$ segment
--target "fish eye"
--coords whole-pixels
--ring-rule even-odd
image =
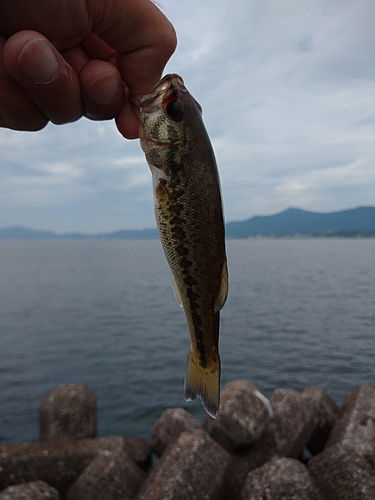
[[[166,105],[165,110],[167,117],[171,119],[172,120],[177,122],[181,120],[183,115],[183,105],[177,100],[175,100],[170,102]]]

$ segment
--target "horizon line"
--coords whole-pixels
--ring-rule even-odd
[[[133,229],[119,229],[106,232],[101,231],[88,233],[79,230],[60,233],[56,232],[56,230],[44,229],[37,229],[33,227],[20,225],[16,225],[14,226],[9,226],[0,228],[0,231],[14,230],[18,229],[43,233],[49,233],[58,236],[69,236],[80,235],[90,237],[113,234],[126,231],[128,232],[135,231],[133,232],[152,231],[157,230],[156,224],[154,227],[150,227]],[[325,215],[332,214],[365,208],[375,208],[375,205],[360,205],[352,208],[348,208],[337,210],[320,212],[298,208],[299,207],[290,207],[268,215],[253,215],[248,218],[239,220],[225,221],[225,225],[228,224],[241,222],[245,222],[257,217],[269,217],[276,216],[291,210],[296,210],[304,212]]]

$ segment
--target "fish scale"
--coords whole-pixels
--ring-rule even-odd
[[[155,214],[160,237],[167,260],[172,271],[176,298],[184,308],[191,339],[185,382],[185,398],[189,400],[200,397],[207,412],[215,417],[219,406],[220,378],[220,359],[218,349],[220,309],[224,306],[227,294],[228,280],[220,183],[213,150],[201,117],[201,107],[189,93],[179,75],[166,75],[151,93],[138,99],[140,110],[140,141],[153,176],[155,209]]]

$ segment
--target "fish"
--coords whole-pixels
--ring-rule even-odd
[[[188,355],[185,382],[185,398],[188,402],[199,396],[207,413],[215,419],[219,408],[220,398],[220,379],[221,365],[219,351],[219,334],[220,312],[224,305],[228,294],[228,277],[222,197],[218,170],[213,149],[202,119],[202,108],[185,87],[183,79],[178,74],[170,74],[162,78],[149,94],[136,97],[139,108],[140,127],[139,131],[140,143],[151,171],[153,180],[155,217],[162,246],[172,273],[173,289],[177,300],[184,309],[190,334],[191,343]]]

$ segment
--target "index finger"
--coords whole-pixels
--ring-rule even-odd
[[[118,52],[117,66],[123,80],[130,91],[134,95],[148,93],[161,77],[164,67],[176,48],[176,36],[174,28],[161,11],[149,0],[138,0],[126,2],[114,2],[102,1],[102,12],[94,14],[93,31]],[[104,12],[107,8],[108,12]]]

